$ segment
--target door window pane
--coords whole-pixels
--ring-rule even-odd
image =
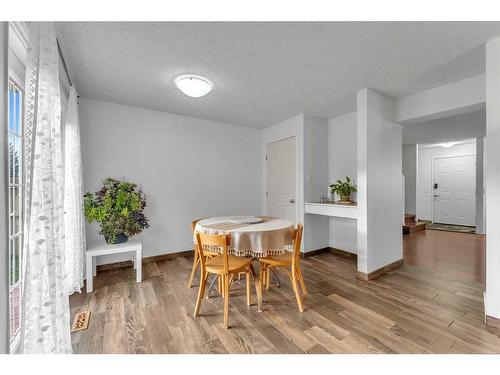
[[[21,289],[22,269],[23,219],[23,147],[24,143],[23,134],[23,93],[19,85],[9,79],[9,85],[8,102],[9,106],[8,113],[8,134],[7,138],[8,156],[9,232],[9,290],[10,334],[11,340],[15,339],[19,331],[20,323]]]
[[[21,102],[21,92],[17,89],[14,94],[15,109],[15,113],[14,132],[15,134],[20,135],[22,114],[21,107],[22,109]]]
[[[12,233],[14,234],[18,233],[20,230],[19,216],[20,190],[20,186],[14,186],[13,207],[13,218],[12,218],[14,223],[13,228],[14,232]]]
[[[15,136],[14,140],[13,161],[13,174],[14,178],[13,183],[17,184],[21,184],[20,173],[20,161],[22,148],[20,137]]]
[[[9,182],[11,182],[12,183],[14,179],[15,157],[14,137],[16,137],[11,133],[9,133],[8,138],[8,162],[9,178]]]
[[[9,285],[12,289],[14,282],[14,241],[15,240],[11,239],[9,241]]]
[[[20,279],[20,268],[21,262],[20,264],[21,258],[20,254],[21,249],[20,244],[20,236],[17,236],[14,241],[14,271],[13,269],[14,274],[13,278],[14,280],[14,284],[16,284]]]
[[[10,186],[9,189],[9,214],[10,216],[13,212],[14,206],[14,186]],[[12,232],[11,234],[13,234]]]
[[[15,125],[14,116],[15,111],[14,104],[14,89],[12,85],[9,85],[9,95],[8,99],[9,103],[9,132],[14,132]]]

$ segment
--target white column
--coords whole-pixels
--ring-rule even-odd
[[[476,234],[485,234],[485,223],[484,200],[484,138],[479,136],[476,140]]]
[[[500,319],[500,194],[500,37],[486,43],[486,134],[485,143],[486,163],[485,177],[486,185],[486,226],[487,230],[486,245],[486,278],[485,311],[486,315]]]
[[[7,133],[7,98],[5,94],[7,93],[8,65],[8,22],[0,22],[0,237],[1,241],[0,250],[0,344],[0,353],[8,353],[9,349],[8,298],[8,240],[7,225],[8,211],[5,203],[7,202],[7,183],[5,179],[7,175],[5,168],[6,164],[5,156],[7,155],[5,134]]]
[[[358,253],[358,271],[365,276],[390,264],[402,260],[403,256],[402,241],[403,193],[402,164],[402,127],[393,122],[393,104],[392,100],[373,90],[365,88],[357,92],[357,105],[358,169],[357,173],[358,195],[358,221],[357,225]]]
[[[403,145],[402,163],[402,167],[403,171],[405,188],[404,189],[404,212],[410,214],[417,214],[417,167],[417,160],[418,148],[416,144]]]

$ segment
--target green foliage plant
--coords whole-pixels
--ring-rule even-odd
[[[357,189],[352,180],[350,177],[346,176],[346,180],[337,180],[337,182],[329,185],[332,195],[335,193],[339,196],[341,201],[348,202],[349,200],[350,194],[354,192],[357,192]]]
[[[140,233],[145,229],[149,227],[149,222],[143,211],[146,206],[146,197],[141,190],[136,184],[118,180],[112,178],[108,178],[103,181],[103,187],[98,191],[94,193],[88,192],[84,194],[84,213],[86,218],[89,223],[96,221],[100,224],[100,233],[108,243],[114,243],[119,235],[124,235],[129,238]]]

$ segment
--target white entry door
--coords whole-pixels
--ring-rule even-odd
[[[462,225],[475,226],[475,199],[476,179],[475,156],[464,156],[440,158],[434,159],[434,167],[433,176],[434,180],[433,193],[434,222],[440,223]]]
[[[287,219],[296,224],[296,141],[295,137],[291,137],[267,145],[267,153],[266,157],[267,161],[267,214],[271,216]]]

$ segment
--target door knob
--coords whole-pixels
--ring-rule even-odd
[[[291,199],[290,198],[289,203],[294,204],[295,204],[295,199]]]

